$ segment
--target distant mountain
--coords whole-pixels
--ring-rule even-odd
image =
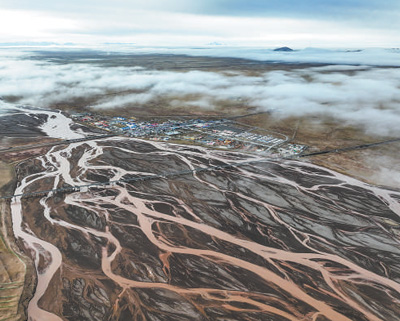
[[[294,50],[290,48],[285,46],[286,47],[282,47],[274,49],[274,51],[278,51],[289,52],[295,51]]]

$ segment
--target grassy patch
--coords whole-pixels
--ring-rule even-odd
[[[23,291],[26,271],[25,265],[19,256],[13,250],[9,245],[8,232],[11,228],[7,229],[6,219],[6,215],[9,215],[9,205],[4,201],[0,201],[0,308],[1,310],[0,314],[4,319],[15,320],[20,319],[18,308],[19,299]],[[0,162],[0,194],[2,194],[2,188],[12,180],[13,176],[12,167],[4,162]]]

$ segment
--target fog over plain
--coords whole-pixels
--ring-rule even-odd
[[[106,67],[91,61],[80,63],[58,64],[41,59],[29,59],[27,53],[2,51],[2,58],[0,64],[0,96],[6,97],[13,96],[19,97],[18,103],[46,108],[57,103],[81,97],[96,97],[95,102],[91,107],[95,110],[116,108],[129,106],[134,114],[135,106],[143,106],[155,99],[162,97],[168,100],[171,107],[181,105],[210,110],[217,108],[219,103],[224,102],[240,103],[261,110],[273,110],[276,117],[282,117],[310,115],[328,115],[352,125],[363,126],[367,134],[386,135],[399,135],[400,129],[400,68],[344,65],[331,65],[318,67],[298,68],[294,65],[289,70],[274,70],[250,75],[236,70],[221,72],[195,70],[185,71],[152,70],[141,67]],[[122,92],[116,95],[104,94]]]
[[[400,161],[400,0],[162,0],[80,0],[58,1],[1,0],[0,9],[0,195],[3,199],[0,226],[0,319],[63,320],[262,320],[397,320],[400,311],[400,278]],[[113,135],[91,136],[110,132],[73,114],[92,111],[96,120],[104,120]],[[116,128],[129,125],[110,121],[114,116],[137,117],[133,130]],[[202,119],[207,129],[178,128],[181,120]],[[26,254],[16,257],[17,247]]]

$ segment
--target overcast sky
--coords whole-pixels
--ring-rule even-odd
[[[0,42],[73,42],[83,44],[96,44],[106,42],[128,42],[140,45],[203,45],[213,42],[220,42],[230,45],[248,45],[272,47],[286,45],[299,48],[310,47],[400,47],[400,0],[231,0],[66,0],[62,1],[46,0],[0,0]]]

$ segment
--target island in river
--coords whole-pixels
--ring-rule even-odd
[[[377,187],[322,167],[292,159],[276,159],[250,154],[209,149],[199,146],[179,145],[126,137],[108,137],[74,142],[50,147],[19,162],[16,168],[17,185],[14,194],[26,194],[39,191],[54,190],[39,197],[17,197],[10,202],[13,232],[18,244],[35,264],[37,284],[27,310],[30,320],[266,320],[397,320],[400,314],[399,305],[394,303],[400,301],[399,267],[400,195],[398,191]],[[56,189],[75,187],[72,193],[57,193]],[[70,124],[60,121],[58,125],[68,131]],[[21,152],[9,152],[10,157],[17,157]]]

